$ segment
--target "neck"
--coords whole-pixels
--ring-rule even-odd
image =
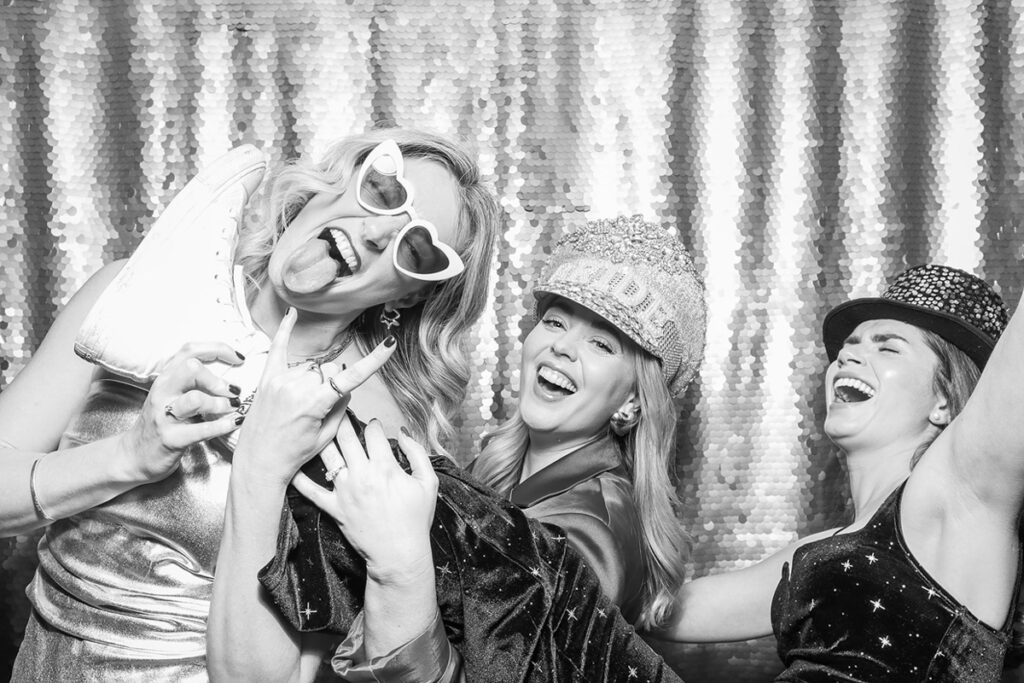
[[[854,505],[855,523],[873,515],[888,496],[910,473],[910,464],[916,447],[901,445],[896,447],[851,450],[846,452],[846,463],[849,475],[852,500]]]
[[[289,341],[288,350],[289,360],[302,359],[319,355],[329,351],[343,341],[350,325],[360,313],[325,315],[296,309],[298,316]],[[257,291],[250,305],[250,314],[256,326],[272,338],[288,309],[288,304],[278,297],[271,286],[265,285]]]
[[[560,438],[557,434],[537,434],[531,431],[529,435],[529,444],[525,453],[520,481],[524,480],[533,474],[541,470],[580,448],[596,442],[602,438],[602,434],[585,437]]]

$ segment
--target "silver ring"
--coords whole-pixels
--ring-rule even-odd
[[[343,464],[331,470],[326,473],[325,478],[327,482],[333,482],[341,472],[347,468],[347,465]]]
[[[347,394],[342,391],[336,384],[333,377],[332,378],[328,378],[328,382],[331,388],[338,394],[340,398],[346,398]]]
[[[164,415],[172,418],[176,420],[180,419],[174,414],[173,409],[173,400],[164,406]]]

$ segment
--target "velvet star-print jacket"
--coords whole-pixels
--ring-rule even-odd
[[[620,609],[627,621],[634,624],[642,607],[643,591],[643,574],[639,516],[633,497],[631,481],[614,443],[605,438],[583,446],[531,475],[509,491],[509,499],[532,519],[557,526],[565,535],[571,547],[581,555],[587,566],[597,574],[603,591]],[[362,619],[357,618],[345,641],[337,649],[332,661],[335,671],[352,683],[383,681],[405,683],[465,681],[460,655],[447,640],[443,624],[439,618],[418,637],[384,656],[367,661],[363,647]],[[474,472],[475,461],[468,471]]]
[[[439,495],[431,537],[435,565],[439,607],[449,641],[461,650],[466,680],[505,683],[649,681],[666,683],[681,681],[655,652],[641,639],[602,590],[599,581],[557,527],[545,527],[444,458],[431,459],[439,479]],[[291,490],[284,509],[276,556],[260,573],[260,580],[283,615],[299,632],[326,631],[345,635],[360,610],[365,581],[365,566],[331,518]],[[318,459],[307,465],[306,473],[324,485],[324,471]],[[397,459],[408,470],[404,454],[392,443]]]
[[[899,526],[901,497],[905,483],[894,491],[863,529],[810,543],[795,551],[791,569],[786,565],[772,604],[772,621],[780,656],[787,668],[776,680],[789,682],[846,681],[857,683],[926,681],[930,683],[989,683],[999,680],[1009,638],[1011,619],[998,631],[978,619],[930,576],[909,551]]]

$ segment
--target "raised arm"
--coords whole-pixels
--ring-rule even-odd
[[[972,498],[1010,520],[1015,520],[1024,500],[1024,424],[1020,412],[1024,393],[1024,314],[1019,304],[996,345],[976,387],[963,411],[938,438],[919,467],[939,470],[939,476],[955,489],[959,487]]]
[[[344,396],[305,367],[287,368],[287,343],[296,318],[293,310],[284,318],[270,348],[266,368],[241,433],[233,462],[223,537],[218,557],[208,628],[208,667],[212,680],[311,681],[331,641],[320,636],[301,636],[280,618],[276,609],[268,602],[256,576],[275,552],[277,536],[287,485],[301,466],[327,444],[336,432],[350,392],[374,373],[390,357],[394,347],[382,345],[343,372],[329,362],[321,366],[325,376],[331,378]]]
[[[235,428],[231,417],[200,424],[167,425],[171,433],[157,433],[153,419],[146,421],[146,413],[157,414],[159,410],[149,400],[143,408],[143,415],[127,432],[83,445],[66,444],[59,448],[62,434],[85,398],[98,369],[74,354],[74,340],[85,316],[124,263],[118,261],[99,270],[69,302],[54,323],[29,363],[0,395],[0,535],[12,536],[92,508],[138,485],[161,479],[176,468],[182,447],[201,439],[228,433]],[[209,397],[208,409],[229,412],[227,384],[208,377],[211,391],[219,392],[224,398]],[[239,363],[233,351],[223,344],[202,346],[206,357]],[[186,374],[200,370],[189,370],[183,358],[176,368],[182,382]],[[33,503],[31,478],[37,498]]]

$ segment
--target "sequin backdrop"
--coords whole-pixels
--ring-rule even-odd
[[[579,219],[639,211],[676,227],[707,279],[710,312],[706,363],[684,403],[678,464],[687,527],[695,538],[694,575],[745,566],[801,535],[842,521],[846,499],[841,467],[820,431],[823,354],[818,325],[826,309],[851,295],[868,295],[905,266],[935,259],[993,279],[1011,304],[1022,290],[1020,213],[1024,149],[1024,30],[1020,5],[1008,2],[843,0],[475,1],[452,0],[315,2],[0,0],[0,387],[6,386],[31,357],[63,303],[99,265],[128,254],[195,169],[240,142],[254,142],[279,159],[321,149],[333,138],[383,121],[431,128],[467,139],[475,148],[508,216],[492,278],[491,307],[473,339],[475,370],[462,413],[462,455],[472,454],[481,432],[505,416],[515,396],[519,346],[529,302],[525,295],[554,239]],[[762,681],[778,668],[770,639],[753,643],[668,649],[668,657],[691,681]],[[32,570],[34,538],[22,537],[0,545],[0,642],[15,648],[25,619],[24,587]]]

